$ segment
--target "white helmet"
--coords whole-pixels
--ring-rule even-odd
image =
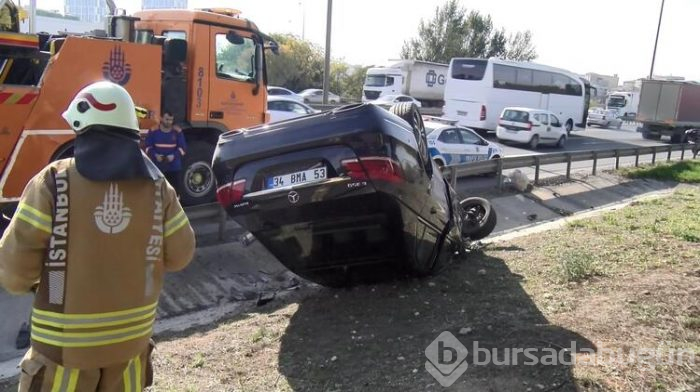
[[[82,134],[89,127],[93,125],[101,125],[118,127],[139,132],[139,127],[133,100],[125,88],[119,85],[108,81],[100,81],[84,87],[74,98],[62,116],[77,134]]]

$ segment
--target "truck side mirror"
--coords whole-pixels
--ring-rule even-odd
[[[226,39],[232,44],[237,45],[241,45],[245,42],[244,41],[243,37],[238,34],[234,31],[230,31],[226,34]]]

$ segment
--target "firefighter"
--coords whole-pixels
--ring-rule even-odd
[[[77,94],[62,116],[76,133],[74,148],[75,157],[50,163],[27,184],[16,211],[0,242],[0,284],[10,293],[21,294],[36,290],[31,319],[31,346],[21,362],[20,391],[140,391],[152,381],[150,354],[153,347],[150,343],[164,272],[182,270],[191,260],[196,245],[193,231],[172,187],[165,181],[162,174],[139,148],[139,128],[133,101],[124,88],[110,82],[97,82],[86,87]]]

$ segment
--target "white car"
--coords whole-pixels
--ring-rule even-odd
[[[312,103],[323,104],[323,89],[306,89],[299,93],[305,103]],[[337,104],[341,101],[339,96],[329,91],[328,96],[328,104]]]
[[[546,144],[555,145],[558,147],[563,147],[568,139],[567,131],[562,125],[558,117],[550,111],[538,109],[518,107],[506,107],[503,110],[499,119],[496,131],[496,136],[499,141],[507,141],[529,145],[530,149],[536,149],[539,145]]]
[[[587,126],[596,125],[602,128],[615,128],[620,129],[623,121],[618,117],[618,113],[616,110],[599,108],[593,108],[589,110],[587,118]]]
[[[500,146],[494,143],[489,142],[477,134],[474,130],[456,125],[457,121],[429,116],[423,116],[426,133],[429,152],[432,158],[439,167],[461,164],[477,161],[501,158],[503,155],[502,150]]]
[[[412,102],[419,108],[421,108],[421,102],[412,97],[407,95],[390,94],[392,95],[388,95],[380,96],[378,99],[367,102],[369,103],[377,105],[384,107],[390,107],[397,103],[406,102]]]
[[[268,86],[267,91],[269,96],[276,96],[288,98],[292,99],[299,102],[303,102],[304,98],[298,94],[297,94],[290,90],[283,87],[273,86]]]
[[[267,105],[270,116],[270,122],[275,122],[321,112],[303,103],[294,100],[289,98],[274,96],[268,96],[268,100]]]

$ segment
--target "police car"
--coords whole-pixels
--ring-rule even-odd
[[[470,129],[456,125],[457,121],[448,119],[430,116],[423,116],[429,150],[432,158],[439,167],[462,164],[477,161],[493,159],[502,157],[502,151],[500,146],[486,140]]]

